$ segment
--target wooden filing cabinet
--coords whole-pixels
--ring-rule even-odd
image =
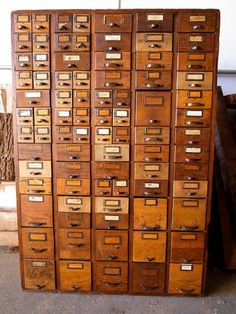
[[[199,295],[204,293],[207,263],[207,236],[210,216],[214,151],[216,89],[216,79],[219,43],[219,10],[158,9],[108,10],[78,10],[12,11],[12,58],[14,70],[14,98],[15,162],[16,167],[20,256],[22,287],[27,290],[137,294],[142,295]]]

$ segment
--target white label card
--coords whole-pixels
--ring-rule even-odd
[[[61,110],[58,112],[58,116],[61,117],[69,117],[70,115],[70,110]]]
[[[64,55],[64,61],[80,61],[80,55]]]
[[[80,198],[67,198],[66,200],[66,204],[72,204],[81,205],[82,203],[82,199]]]
[[[112,215],[112,216],[105,215],[105,221],[119,221],[120,217],[119,219],[119,216]]]
[[[40,98],[41,96],[41,92],[25,92],[25,97],[28,98]]]
[[[110,92],[102,91],[104,92],[99,92],[98,95],[99,98],[110,98],[111,96],[110,97]]]
[[[180,267],[181,271],[192,271],[193,269],[193,265],[191,264],[181,264]]]
[[[121,41],[121,35],[105,35],[105,41]]]
[[[34,162],[36,163],[32,162],[31,162],[27,163],[28,170],[29,169],[43,169],[43,163],[41,162]]]
[[[123,180],[124,181],[115,181],[115,186],[118,187],[126,187],[127,185],[127,181]]]
[[[185,131],[185,135],[194,135],[198,136],[201,135],[201,130],[188,129],[186,130]]]
[[[160,184],[158,183],[145,183],[144,186],[146,188],[158,188],[159,189],[160,188]]]
[[[105,147],[105,152],[108,153],[119,153],[120,152],[120,148],[119,147],[115,147],[109,146],[110,147]]]
[[[98,130],[98,134],[101,135],[109,135],[110,133],[110,129],[108,128],[99,128]]]
[[[36,73],[36,79],[39,80],[47,80],[48,78],[48,74],[46,73]]]
[[[187,74],[187,80],[199,80],[199,81],[203,80],[204,77],[203,74]]]
[[[115,112],[115,116],[118,117],[128,117],[128,111],[124,110],[116,110]]]
[[[29,56],[27,55],[20,55],[18,59],[19,62],[29,62],[30,60],[29,61]]]
[[[189,147],[188,146],[185,150],[186,153],[201,153],[201,148]]]
[[[29,196],[28,199],[30,202],[43,202],[43,196]]]
[[[18,114],[20,117],[30,117],[31,115],[31,110],[20,110]]]
[[[87,135],[88,133],[88,129],[85,129],[80,128],[76,129],[76,134],[81,135]]]
[[[38,61],[47,61],[47,55],[45,54],[38,54],[35,56],[35,60]]]
[[[196,111],[198,110],[187,110],[187,114],[185,115],[192,117],[202,117],[203,115],[203,111],[201,110]]]
[[[150,21],[163,21],[164,19],[164,15],[162,14],[148,14],[147,16],[147,20]]]
[[[106,53],[106,54],[105,58],[111,60],[120,60],[122,55],[120,54],[122,53]]]

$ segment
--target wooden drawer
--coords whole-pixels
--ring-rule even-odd
[[[54,136],[55,140],[55,143],[73,143],[73,128],[70,126],[57,126],[59,127],[55,127]]]
[[[51,161],[20,161],[18,162],[19,166],[19,176],[22,177],[29,177],[33,178],[38,177],[50,177],[52,176],[51,169]]]
[[[16,78],[16,89],[21,89],[28,90],[33,88],[32,71],[17,71],[15,72]]]
[[[55,269],[54,260],[46,260],[28,259],[24,259],[23,261],[24,275],[23,281],[25,289],[40,290],[40,291],[55,290]]]
[[[212,53],[178,53],[177,70],[184,71],[213,71],[214,67],[214,54]]]
[[[95,195],[100,196],[129,196],[129,180],[122,180],[116,179],[116,177],[111,176],[107,176],[107,178],[105,179],[96,179],[95,182]]]
[[[132,293],[136,294],[155,295],[161,294],[164,293],[165,273],[165,264],[149,263],[132,263]]]
[[[31,178],[20,178],[19,181],[19,193],[22,194],[51,194],[52,192],[51,183],[51,179],[49,178],[44,179],[44,178],[37,179]]]
[[[78,161],[82,160],[85,161],[89,161],[90,159],[90,145],[88,144],[81,144],[83,145],[77,144],[69,144],[71,145],[63,144],[57,144],[56,146],[55,144],[55,149],[54,151],[56,155],[56,160],[61,161]]]
[[[106,108],[106,107],[104,108],[96,108],[94,112],[95,114],[95,125],[99,125],[103,126],[103,125],[107,126],[111,126],[112,125],[112,121],[113,111],[111,108]]]
[[[184,197],[199,198],[203,198],[207,197],[208,191],[208,182],[206,181],[181,181],[183,180],[177,181],[178,180],[174,181],[173,192],[173,196],[176,197]]]
[[[57,32],[72,32],[73,26],[73,19],[71,14],[57,14],[53,16],[54,20],[54,24],[53,27],[56,33]]]
[[[20,143],[34,143],[34,131],[32,126],[20,126],[18,127],[17,128],[17,142]]]
[[[27,70],[32,71],[33,69],[32,54],[30,53],[16,53],[15,58],[15,64],[14,69],[17,70]]]
[[[169,164],[167,163],[157,163],[153,164],[149,163],[135,163],[134,168],[135,166],[134,173],[134,178],[135,180],[139,179],[144,180],[168,180],[169,168]]]
[[[45,107],[43,108],[34,108],[34,125],[39,126],[43,125],[44,126],[49,125],[50,127],[51,121],[51,109],[49,107]]]
[[[216,13],[214,12],[193,12],[189,12],[183,11],[178,14],[178,32],[215,32],[216,28]]]
[[[79,32],[77,33],[84,32],[90,32],[90,15],[88,14],[73,14],[73,32]]]
[[[50,104],[49,91],[46,90],[42,91],[33,90],[29,91],[16,91],[16,106],[19,107],[43,107],[50,106]]]
[[[112,34],[95,33],[95,51],[108,51],[113,52],[122,51],[131,51],[131,34],[128,33]]]
[[[140,162],[144,161],[147,162],[168,162],[169,160],[169,145],[136,145],[134,146],[135,152],[134,150],[135,157],[135,161]]]
[[[95,33],[100,32],[102,33],[106,32],[110,33],[125,32],[131,32],[132,30],[132,15],[130,14],[122,14],[106,13],[104,14],[95,14]]]
[[[78,212],[68,213],[60,212],[58,215],[58,222],[59,228],[63,228],[84,229],[90,229],[90,214],[84,213],[76,213]]]
[[[88,260],[91,258],[90,247],[90,230],[82,229],[78,230],[64,229],[59,229],[58,233],[59,239],[59,258],[62,259],[71,259]]]
[[[171,97],[171,93],[167,92],[149,92],[141,91],[136,93],[136,114],[135,125],[139,126],[146,125],[155,125],[168,126],[170,123],[170,113]]]
[[[95,52],[95,70],[114,70],[118,69],[125,70],[130,70],[131,65],[130,58],[130,52],[112,52],[108,51],[110,52]]]
[[[97,107],[113,107],[120,107],[118,108],[125,107],[130,107],[131,98],[131,94],[130,91],[126,90],[113,90],[115,91],[109,90],[97,90],[95,94],[95,102],[94,106]]]
[[[43,70],[49,71],[50,69],[50,57],[49,53],[45,52],[38,52],[33,54],[33,69],[34,71]]]
[[[53,80],[54,78],[54,83],[55,89],[65,90],[72,89],[72,72],[55,72],[54,75]]]
[[[112,89],[130,89],[130,71],[121,71],[115,70],[117,71],[95,71],[95,89],[107,89],[105,88]]]
[[[107,213],[109,214],[96,213],[95,216],[95,225],[96,229],[104,229],[111,230],[124,229],[128,229],[129,227],[129,218],[128,214],[120,214],[116,213],[112,214]]]
[[[50,15],[46,14],[33,14],[32,17],[32,31],[35,33],[43,33],[50,32]]]
[[[53,229],[51,228],[21,228],[22,248],[22,254],[23,258],[54,258],[54,240]]]
[[[77,71],[73,71],[73,87],[74,89],[83,90],[90,89],[90,72],[86,71],[81,71],[83,72]]]
[[[51,143],[51,127],[43,126],[35,126],[34,130],[35,136],[35,143]]]
[[[94,102],[94,106],[97,107],[112,107],[112,90],[98,90],[94,92],[96,93],[95,94],[94,98],[95,98]]]
[[[91,211],[91,201],[90,197],[72,197],[62,196],[58,196],[58,200],[57,198],[58,204],[58,212],[63,213],[79,212],[84,213],[90,213]]]
[[[113,178],[125,179],[129,179],[129,163],[127,162],[108,162],[110,163],[104,162],[95,162],[95,178],[105,178],[109,179],[115,177]]]
[[[90,109],[86,108],[74,108],[73,111],[73,125],[90,125]]]
[[[86,178],[90,178],[90,163],[88,162],[58,162],[54,163],[54,176],[58,178],[63,178],[76,179],[80,178],[82,179]]]
[[[60,34],[54,34],[54,48],[56,52],[61,51],[72,51],[72,35],[71,33],[67,33],[63,34],[59,33]]]
[[[136,51],[155,51],[153,52],[160,51],[172,51],[172,34],[170,33],[139,33],[137,34],[136,35]]]
[[[133,229],[136,230],[144,230],[151,231],[160,230],[164,230],[166,229],[167,217],[167,199],[157,199],[151,198],[153,199],[143,198],[136,198],[134,199],[133,208]]]
[[[167,197],[168,195],[168,181],[157,181],[151,180],[145,179],[147,180],[135,180],[134,185],[134,195],[137,196],[156,197]]]
[[[94,287],[95,291],[99,292],[112,293],[123,293],[128,292],[128,263],[124,262],[96,262],[94,266],[94,271],[93,275],[94,279]]]
[[[36,52],[49,52],[50,50],[50,34],[48,33],[44,34],[38,33],[33,33],[33,51]]]
[[[55,34],[55,51],[89,51],[90,49],[90,34],[72,34],[66,33],[64,34]]]
[[[86,127],[74,127],[73,130],[73,142],[76,143],[90,143],[90,128]]]
[[[104,144],[104,143],[108,144],[112,144],[112,127],[96,127],[95,130],[95,143],[98,144]]]
[[[174,172],[174,179],[177,180],[208,180],[209,165],[207,164],[187,163],[175,163]]]
[[[18,33],[20,34],[15,34],[14,37],[15,48],[15,52],[21,52],[23,53],[30,52],[32,51],[32,47],[31,34],[27,33]]]
[[[187,145],[207,145],[210,143],[210,139],[211,131],[209,128],[176,128],[175,131],[175,142],[176,144]]]
[[[31,145],[27,144],[18,144],[18,156],[19,160],[31,160],[35,161],[40,160],[51,160],[51,145],[43,144],[35,144]]]
[[[127,261],[128,259],[128,231],[114,231],[96,230],[95,237],[96,237],[96,241],[95,256],[96,260]]]
[[[191,231],[191,232],[196,231],[204,231],[205,229],[205,221],[207,201],[204,199],[186,199],[182,198],[178,199],[174,198],[173,201],[172,220],[172,224],[171,226],[172,230]]]
[[[95,145],[95,161],[112,161],[116,160],[121,161],[129,161],[129,145],[124,144],[120,145],[112,144],[114,145]]]
[[[126,109],[120,108],[118,109],[113,109],[113,126],[129,126],[130,124],[130,109]]]
[[[180,162],[205,163],[209,161],[209,147],[207,146],[188,145],[188,146],[179,145],[175,145],[175,162]]]
[[[135,83],[136,89],[142,89],[147,90],[151,89],[151,90],[155,89],[162,90],[171,89],[171,71],[137,71],[136,74],[136,78]]]
[[[57,182],[57,187],[56,191],[58,195],[90,195],[90,179],[59,179],[58,177]]]
[[[130,107],[131,103],[131,92],[128,90],[113,90],[113,107],[123,108],[124,107]]]
[[[73,106],[76,107],[89,107],[91,106],[90,101],[90,91],[88,90],[74,90],[73,93]]]
[[[213,74],[212,72],[177,72],[177,84],[176,88],[179,89],[195,90],[193,89],[201,90],[212,90]]]
[[[168,127],[136,127],[135,130],[135,144],[169,144],[170,136],[170,131]]]
[[[31,15],[29,14],[15,14],[14,17],[14,32],[17,33],[27,33],[31,32],[32,26],[32,22]]]
[[[26,227],[53,227],[53,215],[52,200],[52,196],[48,195],[20,195],[20,208],[21,226]]]
[[[74,34],[72,37],[72,50],[75,51],[90,51],[90,34],[88,33],[82,33],[78,34]]]
[[[21,109],[16,109],[16,113],[17,125],[20,126],[33,126],[33,109],[31,108],[19,108]]]
[[[86,292],[91,291],[91,262],[86,261],[59,261],[59,289],[62,291],[82,292]]]
[[[178,38],[177,40],[178,44],[177,48],[179,52],[185,52],[189,51],[189,52],[193,51],[200,52],[204,51],[205,52],[214,52],[215,48],[215,36],[214,34],[206,33],[207,34],[201,33],[191,33],[189,34],[178,34]]]
[[[40,71],[42,72],[34,72],[33,74],[34,88],[36,89],[40,89],[45,90],[50,89],[50,72],[44,72]]]
[[[160,10],[160,11],[156,12],[150,11],[152,12],[142,13],[137,13],[137,21],[136,25],[137,29],[137,32],[149,32],[147,31],[154,32],[172,32],[173,26],[173,14],[171,13],[164,12]]]
[[[52,59],[52,68],[56,70],[62,71],[75,70],[90,70],[90,53],[86,52],[82,52],[80,53],[76,52],[70,53],[64,53],[58,52],[57,54],[56,52],[54,59]]]
[[[124,127],[120,126],[118,127],[114,127],[112,128],[113,138],[113,143],[129,143],[130,141],[130,135],[131,129],[128,127]]]
[[[95,213],[106,213],[110,214],[115,213],[124,214],[128,214],[129,210],[129,199],[125,197],[119,197],[121,198],[113,197],[96,197],[95,200]]]
[[[176,120],[175,124],[177,125],[175,126],[191,126],[210,127],[211,125],[211,111],[209,110],[195,109],[177,109]]]
[[[134,231],[133,234],[133,251],[132,255],[134,263],[135,262],[154,262],[158,263],[165,262],[166,256],[166,232]]]
[[[172,232],[171,235],[171,262],[178,263],[201,263],[203,262],[204,252],[205,238],[205,234],[202,232]]]
[[[169,278],[168,293],[173,294],[179,294],[188,295],[201,294],[202,290],[201,288],[202,284],[203,269],[203,265],[201,264],[177,264],[171,263],[170,266],[169,274]]]
[[[187,90],[189,91],[183,90],[179,91],[177,91],[176,101],[177,103],[176,104],[177,108],[197,108],[195,109],[201,108],[206,109],[210,109],[212,105],[212,91],[206,91],[198,90],[200,91]]]
[[[55,108],[54,113],[54,121],[55,125],[72,125],[72,108],[66,108],[58,107],[60,108]]]
[[[170,52],[152,52],[140,51],[136,53],[136,70],[154,70],[158,69],[159,70],[172,70],[172,53]]]

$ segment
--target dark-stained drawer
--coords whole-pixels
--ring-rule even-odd
[[[115,177],[113,178],[125,179],[129,179],[129,163],[127,162],[108,162],[110,163],[104,162],[95,162],[95,178],[105,178],[109,179]]]
[[[76,107],[90,107],[90,91],[88,90],[74,90],[73,93],[73,106]]]
[[[178,48],[177,48],[179,52],[188,52],[186,51],[193,52],[193,51],[200,52],[214,52],[215,46],[215,36],[214,34],[206,33],[195,33],[189,34],[178,34],[178,41],[177,39],[178,44]]]
[[[191,126],[198,127],[210,127],[211,125],[211,112],[210,110],[196,109],[177,109],[176,120],[175,124],[177,125],[175,126],[188,126],[193,127]]]
[[[168,127],[136,127],[135,130],[135,144],[169,144],[170,136],[170,131]]]
[[[138,163],[136,162],[134,166],[134,179],[137,180],[141,179],[142,180],[168,180],[169,168],[169,164],[167,163]]]
[[[90,178],[90,163],[88,162],[81,162],[75,161],[77,162],[56,162],[54,165],[54,176],[57,178],[63,178],[76,179],[80,178],[82,179],[86,178]]]
[[[90,159],[90,145],[88,144],[56,144],[55,147],[56,160],[61,161],[81,161],[79,160],[85,161],[89,161]]]
[[[32,31],[35,33],[45,33],[50,32],[50,15],[48,14],[33,14],[32,17]]]
[[[117,70],[115,71],[95,71],[95,89],[130,89],[130,72],[128,71],[121,71]]]
[[[136,294],[155,295],[161,294],[164,292],[165,274],[165,264],[149,263],[132,263],[132,293]]]
[[[182,197],[201,198],[206,198],[208,193],[208,181],[192,181],[176,180],[174,181],[173,192],[173,196],[176,197]]]
[[[86,34],[74,34],[72,35],[68,33],[64,33],[66,34],[55,34],[55,51],[61,51],[65,52],[70,51],[89,51],[90,47],[90,35],[85,33]]]
[[[67,229],[59,229],[59,248],[58,246],[59,252],[59,258],[61,259],[65,259],[88,260],[91,258],[90,247],[90,230],[82,229],[77,230]]]
[[[54,258],[54,240],[53,229],[51,228],[21,228],[22,250],[22,256],[25,258]]]
[[[21,226],[26,227],[53,227],[53,215],[52,200],[52,196],[48,195],[40,195],[34,194],[36,195],[20,195],[20,200],[21,222]]]
[[[181,162],[200,163],[207,163],[209,160],[209,146],[191,145],[185,145],[187,146],[179,145],[175,145],[175,162]]]
[[[52,60],[52,68],[56,70],[62,71],[75,70],[90,70],[90,53],[86,52],[77,53],[61,53],[59,52],[55,54],[55,58],[53,59]]]
[[[140,162],[144,162],[142,161],[149,162],[168,162],[169,160],[169,145],[135,145],[135,161]]]
[[[172,51],[172,34],[170,33],[138,33],[136,36],[136,51],[151,51],[149,52],[155,51],[153,52],[160,51]]]
[[[198,91],[190,90],[178,90],[177,93],[176,100],[176,104],[177,108],[194,108],[198,109],[199,108],[206,109],[210,109],[212,105],[212,91],[208,91],[196,90]]]
[[[31,34],[27,33],[18,33],[20,34],[15,34],[14,37],[15,48],[15,52],[30,52],[32,51],[32,47]]]
[[[70,126],[59,126],[55,127],[54,135],[54,139],[55,143],[73,143],[73,128]]]
[[[104,33],[105,32],[112,33],[127,32],[131,32],[132,30],[132,15],[130,14],[122,14],[106,13],[104,14],[95,14],[95,33],[100,32]]]
[[[187,145],[209,145],[210,141],[211,132],[210,128],[176,128],[175,131],[175,142],[176,144]]]
[[[95,52],[95,61],[94,59],[95,65],[95,70],[118,70],[116,69],[125,70],[130,70],[131,64],[130,58],[131,56],[130,52],[112,52],[108,51],[110,52]]]
[[[86,32],[90,33],[90,14],[73,14],[73,32],[81,33]]]
[[[100,196],[129,196],[129,180],[120,180],[115,178],[117,177],[107,176],[107,178],[103,179],[96,179],[95,182],[95,195]]]
[[[122,127],[113,127],[112,132],[113,130],[113,143],[129,143],[130,141],[130,128],[128,127],[124,127],[120,126]]]
[[[95,291],[99,292],[114,293],[123,293],[128,292],[128,263],[124,262],[95,262],[94,269],[93,278],[94,276],[94,287]]]
[[[72,89],[72,72],[61,72],[55,71],[57,72],[53,73],[54,88],[57,89],[65,90]]]
[[[95,236],[96,240],[95,256],[96,260],[121,261],[127,261],[128,259],[128,231],[114,231],[96,230]]]
[[[156,197],[167,197],[168,193],[168,181],[160,181],[147,179],[145,180],[135,180],[134,185],[134,195],[137,196]]]
[[[73,88],[76,89],[81,90],[85,90],[90,89],[90,72],[88,71],[73,71]]]
[[[172,222],[171,229],[173,230],[188,231],[192,232],[197,231],[205,231],[205,221],[206,212],[207,200],[203,199],[198,199],[174,198],[173,203],[172,218]]]
[[[113,160],[120,161],[129,161],[129,149],[130,151],[129,145],[125,144],[114,144],[112,145],[95,145],[95,161],[115,161]]]
[[[73,26],[73,19],[72,14],[57,14],[53,16],[54,21],[53,28],[55,32],[72,32]]]
[[[51,178],[42,178],[38,179],[34,178],[20,178],[19,181],[19,193],[24,194],[51,194],[52,192],[51,182]]]
[[[133,247],[132,258],[134,262],[154,262],[158,263],[165,262],[166,256],[166,232],[137,231],[133,231]]]
[[[136,78],[135,83],[136,89],[152,90],[155,89],[162,90],[171,89],[171,71],[155,71],[151,70],[153,71],[137,71],[136,74]]]
[[[149,231],[162,230],[166,230],[167,216],[167,199],[163,199],[151,198],[152,199],[144,198],[135,198],[133,202],[133,230],[145,230]]]
[[[178,53],[178,59],[177,70],[184,71],[213,71],[214,67],[214,54],[212,53]]]
[[[64,179],[58,178],[57,181],[57,187],[56,191],[58,195],[90,195],[90,179]]]
[[[202,232],[172,232],[171,235],[171,262],[178,263],[201,263],[203,262],[204,252],[205,238],[205,234]]]
[[[50,50],[50,33],[43,34],[41,33],[33,33],[33,51],[36,52],[49,52]]]
[[[109,230],[128,229],[129,227],[129,218],[128,214],[120,214],[116,213],[112,214],[108,214],[96,213],[95,216],[95,223],[96,229],[105,229]]]
[[[86,125],[84,126],[90,125],[90,109],[86,108],[74,108],[73,111],[73,125],[79,125],[77,126]]]
[[[25,144],[18,144],[18,156],[19,160],[30,160],[34,161],[41,160],[51,160],[51,145],[47,144],[31,144],[33,145]]]
[[[45,107],[50,106],[49,90],[48,92],[47,90],[41,91],[33,90],[31,91],[17,91],[16,94],[16,106],[19,107]]]
[[[177,72],[177,84],[176,88],[178,89],[191,90],[210,90],[212,89],[213,77],[213,73],[211,72]]]
[[[178,32],[215,32],[216,28],[216,16],[217,16],[215,12],[193,12],[195,11],[189,12],[183,11],[178,14]]]
[[[95,94],[95,102],[94,106],[97,107],[113,107],[117,107],[121,108],[130,107],[131,98],[131,94],[130,91],[126,90],[97,90]]]
[[[108,34],[99,33],[95,33],[95,51],[105,51],[109,52],[126,51],[131,51],[131,34],[129,33],[112,34],[108,33]]]
[[[32,28],[32,23],[31,14],[15,14],[14,17],[14,32],[17,33],[27,33],[31,32]]]
[[[150,52],[140,51],[136,53],[136,70],[172,70],[172,53],[170,52]]]
[[[81,261],[77,260],[79,261],[59,261],[59,288],[61,291],[82,292],[86,292],[91,291],[91,262],[85,261]]]
[[[149,32],[147,31],[154,32],[172,32],[173,24],[173,14],[171,13],[164,12],[162,10],[154,12],[137,13],[137,32]]]
[[[177,180],[208,180],[209,165],[207,164],[201,164],[194,162],[196,163],[175,163],[174,172],[174,179]]]
[[[23,282],[25,290],[26,289],[38,290],[40,291],[55,290],[55,269],[54,260],[46,260],[28,259],[24,259],[23,261],[24,275]]]
[[[113,111],[111,108],[104,107],[106,108],[97,108],[94,110],[95,116],[95,125],[106,126],[110,126],[112,125],[112,121]]]
[[[71,213],[59,212],[58,215],[58,222],[59,228],[64,228],[83,229],[90,229],[90,214],[86,213],[79,213],[75,212]]]
[[[141,91],[136,93],[136,116],[135,123],[137,126],[148,125],[153,125],[168,126],[170,123],[170,113],[171,97],[171,93],[167,92],[159,92]]]

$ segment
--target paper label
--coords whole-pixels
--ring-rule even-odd
[[[118,187],[127,187],[127,181],[123,180],[121,181],[115,181],[115,186]]]
[[[186,153],[201,153],[201,148],[187,147],[185,150]]]
[[[193,265],[191,264],[184,264],[180,265],[180,267],[181,271],[192,271],[193,269]]]
[[[201,130],[196,130],[186,129],[185,131],[185,135],[194,135],[198,136],[201,135]]]
[[[48,74],[46,73],[36,73],[36,79],[39,80],[47,80],[48,78]]]
[[[43,196],[28,196],[28,201],[31,202],[43,202]]]
[[[88,73],[77,73],[76,75],[76,79],[80,79],[84,80],[88,79]]]
[[[64,55],[64,61],[80,61],[81,57],[80,59],[80,55]]]
[[[198,110],[187,110],[186,116],[187,114],[187,116],[196,117],[202,117],[203,115],[203,111],[202,110],[196,111]]]
[[[152,189],[156,188],[159,189],[160,187],[160,183],[145,183],[144,186],[146,188],[154,188]]]
[[[105,148],[105,152],[108,153],[120,153],[120,147],[106,146]]]
[[[76,134],[79,135],[88,135],[88,129],[78,128],[76,130]]]
[[[128,111],[126,110],[116,110],[115,112],[115,116],[118,117],[128,117]]]
[[[40,98],[41,96],[41,92],[25,92],[25,97],[28,98]]]
[[[98,92],[98,97],[101,98],[110,98],[111,96],[110,97],[110,92],[102,91],[104,92]]]
[[[19,110],[18,112],[18,116],[21,117],[30,117],[31,115],[31,110]]]
[[[36,54],[35,56],[35,60],[38,61],[47,61],[48,59],[48,58],[47,54]]]
[[[80,198],[66,198],[66,204],[72,204],[81,205],[82,203],[82,199]]]
[[[18,57],[18,61],[21,62],[29,62],[30,60],[29,56],[27,55],[21,55]]]
[[[97,134],[100,135],[109,135],[110,133],[110,129],[108,128],[100,128],[97,130]]]
[[[105,35],[105,41],[121,41],[121,35]]]
[[[88,15],[76,15],[76,22],[80,23],[84,23],[88,22]]]
[[[70,115],[70,110],[61,110],[58,112],[58,116],[61,117],[69,117]]]
[[[122,53],[106,53],[105,58],[111,60],[120,60],[122,55],[120,54]]]
[[[204,75],[202,74],[187,74],[187,80],[193,80],[202,81],[204,77]]]
[[[43,163],[42,162],[38,162],[34,163],[33,162],[29,162],[28,164],[27,162],[27,168],[30,169],[43,169]]]
[[[205,22],[206,20],[206,16],[190,16],[189,19],[190,22]]]
[[[163,21],[164,19],[164,15],[162,14],[148,14],[147,16],[147,20],[150,21]]]
[[[190,34],[189,41],[192,42],[202,42],[203,41],[203,37],[199,35],[193,35],[195,36],[191,35]]]
[[[32,261],[31,265],[33,266],[31,267],[46,267],[47,266],[47,262],[39,261]]]
[[[115,215],[111,216],[105,215],[105,221],[119,221],[119,216],[113,216]]]

